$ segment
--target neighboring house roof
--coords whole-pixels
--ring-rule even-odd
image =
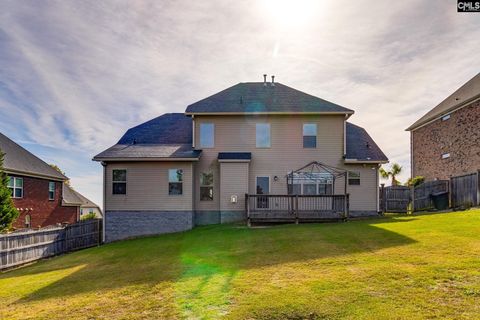
[[[5,154],[3,166],[5,170],[10,173],[15,173],[21,175],[25,175],[37,177],[64,181],[68,179],[67,177],[54,169],[48,164],[25,149],[1,133],[0,134],[0,150]]]
[[[218,159],[221,160],[251,160],[251,153],[249,152],[220,152],[218,155]]]
[[[414,130],[423,125],[442,116],[454,111],[459,108],[462,107],[476,99],[480,98],[480,73],[479,73],[452,94],[431,110],[424,115],[408,128],[405,130],[409,131]]]
[[[378,146],[366,131],[366,130],[358,126],[348,122],[346,124],[346,154],[345,156],[346,160],[355,160],[360,162],[364,161],[375,162],[388,162],[388,159]]]
[[[332,113],[353,114],[354,111],[333,103],[289,87],[280,83],[275,83],[273,87],[271,83],[257,82],[248,82],[246,83],[240,83],[190,105],[186,108],[186,114],[204,114],[220,113],[224,114],[265,113]]]
[[[87,198],[77,191],[73,189],[72,189],[73,191],[80,200],[82,201],[81,208],[96,208],[100,209],[100,207],[92,201]]]
[[[63,183],[63,191],[62,206],[81,206],[83,202],[83,200],[78,196],[77,192],[65,183]]]
[[[181,113],[168,113],[148,121],[130,129],[124,134],[117,144],[95,156],[94,160],[98,161],[119,160],[182,160],[194,160],[199,158],[202,150],[193,150],[192,145],[192,119]]]

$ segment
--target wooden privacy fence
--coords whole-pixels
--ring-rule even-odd
[[[332,220],[341,219],[347,219],[349,212],[349,195],[262,195],[256,194],[254,195],[246,194],[245,203],[248,223],[253,222],[289,222],[310,221]]]
[[[466,175],[451,177],[450,182],[451,197],[450,199],[452,208],[480,206],[480,171]]]
[[[434,209],[434,205],[432,199],[432,194],[435,194],[445,192],[449,192],[449,180],[436,180],[432,181],[425,182],[417,186],[413,190],[413,210],[416,211],[429,210]]]
[[[0,235],[0,270],[16,266],[44,258],[85,248],[100,245],[101,243],[102,219],[93,219],[91,220],[83,221],[64,227],[57,227]]]
[[[394,186],[384,187],[383,184],[379,191],[380,207],[381,211],[385,212],[406,213],[410,202],[410,188],[405,186]]]

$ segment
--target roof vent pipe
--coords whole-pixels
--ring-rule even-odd
[[[265,74],[263,75],[264,79],[264,86],[267,86],[267,81],[266,83],[267,79],[267,74]]]
[[[276,85],[274,84],[274,80],[275,76],[274,75],[270,76],[272,77],[271,87],[272,86]]]

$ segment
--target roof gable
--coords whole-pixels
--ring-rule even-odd
[[[435,107],[429,111],[408,128],[406,130],[408,131],[413,130],[425,124],[430,121],[440,117],[480,97],[480,73],[479,73],[471,79],[452,94]]]
[[[9,172],[36,176],[48,178],[53,178],[59,180],[67,180],[68,178],[54,169],[48,164],[25,149],[1,133],[0,134],[0,150],[5,154],[4,159],[4,169]]]
[[[246,83],[240,83],[190,105],[186,109],[186,114],[207,113],[313,113],[340,113],[353,114],[352,110],[292,88],[280,83],[275,83],[273,87],[270,83],[265,84],[262,82],[248,82]]]
[[[389,160],[375,142],[366,131],[366,130],[358,126],[348,122],[346,124],[346,159],[352,159],[360,161],[378,161],[382,162]]]

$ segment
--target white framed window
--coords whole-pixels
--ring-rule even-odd
[[[304,124],[303,125],[303,148],[316,148],[317,144],[317,124],[313,123],[306,123]]]
[[[212,123],[201,123],[200,126],[200,148],[213,148],[214,146],[214,124]]]
[[[444,159],[450,158],[450,153],[446,153],[442,154],[441,158]]]
[[[49,200],[54,200],[55,198],[55,182],[51,181],[49,183]]]
[[[214,182],[213,177],[213,173],[211,172],[205,172],[200,174],[200,201],[212,201],[213,199],[213,186]]]
[[[181,169],[169,169],[168,171],[169,185],[169,195],[182,195],[183,193],[183,170]]]
[[[270,148],[271,146],[271,139],[270,124],[268,123],[257,123],[256,126],[256,147],[259,148]]]
[[[446,121],[450,119],[451,115],[449,114],[446,115],[441,118],[443,120],[441,121]]]
[[[9,177],[8,188],[10,189],[11,197],[14,198],[23,198],[23,178],[15,177]]]
[[[314,173],[302,174],[294,173],[293,179],[293,183],[288,188],[288,194],[309,195],[333,195],[333,176],[328,173]]]
[[[117,195],[126,195],[127,191],[127,170],[125,169],[113,169],[112,172],[112,194]]]
[[[351,185],[360,185],[361,180],[360,177],[360,172],[354,171],[349,171],[348,174],[348,184]]]

